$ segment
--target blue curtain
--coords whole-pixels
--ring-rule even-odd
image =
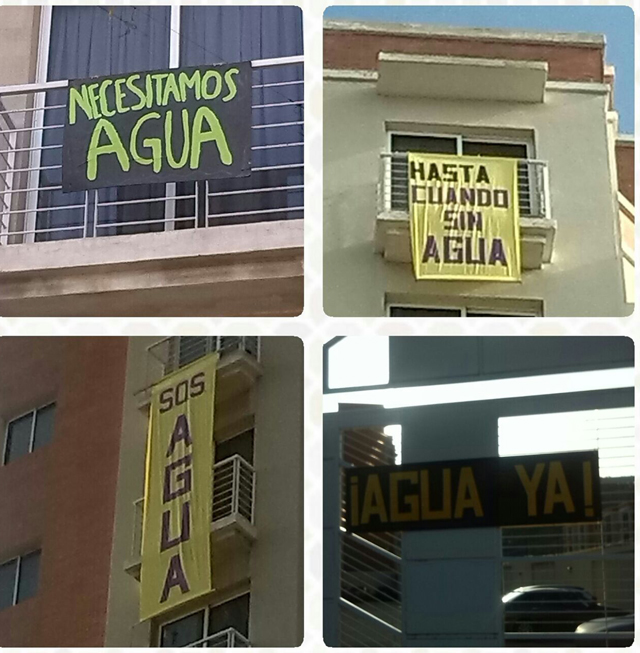
[[[171,31],[171,7],[91,7],[55,6],[53,10],[48,75],[48,81],[168,68]],[[180,65],[187,66],[302,55],[302,11],[296,7],[220,7],[202,6],[181,8],[180,45]],[[294,122],[300,125],[252,130],[252,146],[303,143],[303,108],[303,84],[268,86],[262,85],[303,80],[303,69],[301,65],[256,69],[253,74],[253,105],[278,103],[282,106],[253,109],[253,125]],[[72,227],[66,231],[38,232],[35,240],[46,240],[82,237],[85,193],[39,192],[38,208],[45,209],[78,205],[82,208],[38,211],[37,229]],[[110,226],[98,230],[98,235],[145,232],[163,230],[165,201],[99,207],[98,224]],[[216,196],[210,199],[209,214],[243,212],[302,205],[302,189]],[[210,193],[273,187],[289,187],[303,184],[303,167],[257,172],[246,178],[210,181]],[[302,164],[304,147],[298,146],[253,150],[252,167]],[[166,193],[164,184],[102,189],[98,191],[100,202],[163,197]],[[44,168],[61,164],[62,148],[45,149],[62,144],[63,129],[44,129],[41,164]],[[200,215],[200,224],[204,225],[204,182],[198,182],[199,204],[196,211],[195,200],[179,200],[176,204],[176,218]],[[284,213],[246,215],[235,218],[210,218],[209,225],[269,219],[301,218],[303,212],[291,210]],[[40,187],[60,186],[62,171],[58,168],[40,172]],[[65,108],[48,108],[44,115],[45,126],[64,125]],[[46,105],[52,107],[66,104],[66,90],[47,92]],[[195,195],[195,183],[181,183],[177,185],[177,195]],[[193,219],[176,222],[176,228],[194,227]],[[90,218],[89,232],[93,233],[96,227]],[[93,193],[89,193],[91,217]]]
[[[303,54],[302,10],[292,6],[244,6],[238,7],[216,6],[198,6],[181,8],[180,64],[186,66],[295,56]],[[303,106],[295,103],[304,101],[303,83],[278,86],[263,85],[303,80],[303,64],[281,67],[255,68],[253,74],[253,105],[276,104],[281,106],[253,109],[253,125],[261,125],[279,123],[303,123]],[[250,215],[251,211],[303,206],[303,189],[214,196],[209,200],[209,214],[244,212],[242,216],[211,218],[207,221],[209,225],[302,218],[302,210]],[[255,172],[249,177],[232,180],[210,180],[209,187],[210,193],[303,185],[303,171],[301,167]],[[252,149],[252,168],[303,164],[303,145],[265,149]],[[252,129],[252,146],[276,145],[302,143],[304,139],[303,124],[284,127]],[[177,215],[194,215],[194,202],[178,202]],[[182,193],[193,194],[194,184],[180,184]],[[204,195],[204,183],[198,195],[202,204]],[[198,214],[203,215],[204,211],[201,205]]]
[[[169,66],[170,7],[88,7],[57,6],[52,9],[51,35],[47,81],[90,77],[164,68]],[[116,227],[117,223],[161,220],[164,215],[164,202],[157,202],[99,207],[99,223],[115,226],[99,229],[98,235],[158,230],[163,230],[162,222]],[[99,200],[109,202],[165,196],[165,184],[99,189]],[[80,208],[38,212],[36,228],[43,229],[79,226],[83,224],[84,209]],[[84,204],[85,194],[81,192],[41,191],[39,195],[38,208],[63,207]],[[83,237],[83,228],[37,233],[36,240],[49,240]],[[61,168],[44,170],[40,173],[40,187],[59,186],[61,182]],[[60,165],[62,158],[62,148],[42,150],[41,167]],[[44,126],[63,125],[65,121],[65,108],[45,110]],[[45,147],[62,144],[63,129],[44,129],[42,142]],[[66,105],[66,90],[47,92],[46,107]],[[90,232],[96,228],[91,221]],[[93,206],[89,214],[93,216]]]

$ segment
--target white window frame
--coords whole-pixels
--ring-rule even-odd
[[[210,611],[227,603],[246,595],[249,596],[248,622],[247,639],[251,642],[251,621],[250,617],[251,611],[251,589],[247,589],[237,590],[229,596],[214,603],[209,603],[205,606],[182,615],[168,619],[159,623],[157,633],[155,648],[162,648],[162,634],[165,627],[196,614],[204,610],[203,627],[203,633],[201,639],[207,637],[207,633],[209,628],[210,618]]]
[[[6,460],[7,455],[9,438],[8,437],[11,424],[29,415],[32,415],[29,445],[29,449],[26,455],[33,453],[34,449],[35,433],[38,412],[46,408],[57,405],[55,401],[51,401],[46,403],[8,420],[7,420],[4,432],[4,441],[2,451],[2,457],[0,467],[5,466],[8,464]]]
[[[18,605],[18,597],[19,585],[22,567],[22,559],[36,553],[41,554],[41,549],[36,549],[4,561],[0,565],[1,566],[17,561],[14,582],[12,601],[11,605],[7,607],[12,607]]]

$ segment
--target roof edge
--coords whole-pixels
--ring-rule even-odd
[[[342,20],[324,20],[324,30],[412,36],[436,36],[442,38],[470,38],[482,40],[504,41],[553,44],[586,47],[599,47],[604,48],[606,41],[604,35],[584,32],[545,32],[491,28],[452,27],[444,25],[412,23],[391,23],[372,21]]]

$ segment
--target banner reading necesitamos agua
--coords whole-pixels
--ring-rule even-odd
[[[213,434],[215,380],[218,354],[211,354],[171,374],[153,387],[147,450],[142,550],[140,619],[145,620],[196,597],[211,591],[210,529],[212,508],[213,458],[214,453]]]
[[[409,153],[409,199],[412,257],[416,279],[515,281],[521,278],[518,198],[517,185],[517,159],[435,155],[424,153]]]

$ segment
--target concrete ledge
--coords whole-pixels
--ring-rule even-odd
[[[418,97],[539,103],[543,102],[548,73],[548,63],[540,61],[519,61],[500,59],[406,54],[390,52],[380,52],[378,58],[378,93],[382,95],[412,97]]]

